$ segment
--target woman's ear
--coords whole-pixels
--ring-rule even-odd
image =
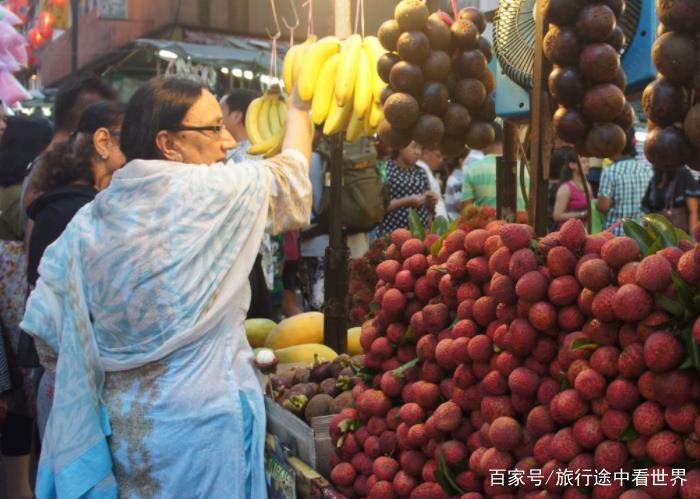
[[[111,144],[111,136],[109,131],[105,128],[98,128],[93,134],[93,146],[97,154],[100,158],[104,160],[108,158],[109,156]]]
[[[177,146],[177,145],[172,136],[167,130],[161,130],[157,135],[155,140],[157,148],[160,150],[164,158],[168,160],[181,162],[183,161],[183,157]]]

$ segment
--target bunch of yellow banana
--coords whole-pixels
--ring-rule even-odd
[[[311,102],[311,115],[313,123],[317,125],[324,124],[323,132],[326,136],[345,131],[347,140],[352,142],[363,136],[373,135],[383,119],[383,110],[379,97],[385,85],[376,72],[377,60],[385,51],[376,37],[370,36],[363,38],[355,33],[342,42],[335,37],[331,36],[292,47],[285,58],[283,66],[283,77],[286,91],[290,92],[296,85],[301,99]]]
[[[281,150],[284,137],[286,118],[286,106],[278,87],[272,87],[262,96],[252,101],[246,113],[245,126],[251,145],[247,151],[251,155],[262,155],[267,158],[278,154]]]

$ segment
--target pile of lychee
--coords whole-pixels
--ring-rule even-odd
[[[569,220],[558,231],[536,241],[531,226],[496,221],[467,233],[459,229],[443,237],[430,233],[422,241],[403,228],[394,232],[385,259],[377,268],[376,302],[382,306],[376,318],[362,325],[361,343],[365,353],[366,380],[353,388],[354,407],[345,409],[332,420],[330,432],[337,447],[330,479],[347,497],[392,498],[597,498],[700,498],[700,470],[690,469],[689,463],[700,459],[700,375],[688,360],[691,335],[678,332],[667,304],[677,302],[678,282],[683,281],[685,290],[696,290],[700,280],[700,253],[689,240],[642,258],[637,240],[605,233],[588,236],[580,220]],[[610,480],[610,485],[579,482],[566,486],[556,476],[569,475],[628,472],[631,479],[638,468],[649,476],[648,485]],[[525,479],[518,487],[499,484],[495,475],[519,470]],[[684,469],[683,483],[671,479],[673,469]],[[535,473],[552,478],[544,484],[532,479]],[[655,484],[650,477],[664,473],[665,478]]]
[[[642,100],[643,108],[648,120],[649,133],[645,142],[645,155],[654,166],[664,169],[679,168],[687,164],[696,169],[700,169],[700,103],[697,98],[700,90],[700,61],[698,49],[698,38],[700,34],[700,3],[693,0],[657,0],[656,4],[657,12],[660,22],[656,40],[652,49],[652,59],[660,75],[646,87]]]
[[[622,152],[627,141],[626,131],[634,124],[634,110],[625,97],[627,79],[621,65],[620,53],[626,42],[624,33],[618,23],[625,10],[625,0],[602,0],[594,3],[578,0],[547,0],[546,21],[549,27],[543,42],[544,54],[554,66],[549,78],[549,92],[559,106],[553,117],[553,124],[559,138],[563,141],[575,145],[580,154],[603,158],[616,156]]]

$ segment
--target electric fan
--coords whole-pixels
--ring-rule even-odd
[[[520,118],[528,116],[530,111],[529,93],[532,91],[535,42],[535,21],[534,12],[536,0],[501,0],[494,19],[493,45],[496,56],[494,60],[496,78],[497,82],[495,96],[497,115],[510,118]],[[647,83],[655,77],[656,72],[651,60],[651,50],[658,21],[655,14],[654,2],[649,0],[627,0],[626,9],[619,22],[620,27],[624,33],[627,41],[622,53],[621,63],[627,77],[627,94],[633,94],[642,90]]]

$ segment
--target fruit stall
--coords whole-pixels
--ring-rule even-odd
[[[327,291],[327,314],[307,313],[275,323],[251,319],[245,326],[267,394],[269,440],[267,462],[271,497],[452,498],[700,498],[700,269],[700,229],[689,234],[658,214],[621,222],[624,235],[590,232],[580,219],[567,220],[556,232],[546,233],[545,187],[549,179],[548,161],[555,141],[574,145],[581,155],[612,159],[625,149],[628,130],[640,120],[632,104],[639,99],[649,132],[643,149],[652,166],[665,170],[699,165],[700,123],[698,46],[700,4],[692,0],[595,0],[502,1],[494,23],[495,51],[487,37],[487,16],[472,7],[431,13],[421,0],[402,0],[374,37],[355,33],[345,38],[310,38],[290,49],[283,66],[284,89],[270,91],[254,104],[271,119],[256,122],[251,147],[256,153],[274,155],[281,146],[285,118],[280,96],[296,87],[301,98],[310,102],[312,121],[332,138],[335,192],[341,192],[343,142],[374,135],[396,150],[414,141],[455,158],[467,149],[484,149],[494,140],[493,120],[503,118],[506,142],[498,173],[499,210],[468,209],[455,224],[438,219],[428,228],[416,221],[376,242],[368,255],[348,268],[341,224],[331,225],[331,266],[345,266],[333,291]],[[517,80],[515,69],[524,70],[508,36],[515,22],[531,36],[526,59],[528,78]],[[515,223],[515,193],[524,186],[529,200],[529,223]],[[516,172],[529,170],[530,186],[517,185]],[[350,302],[365,312],[347,317]]]

